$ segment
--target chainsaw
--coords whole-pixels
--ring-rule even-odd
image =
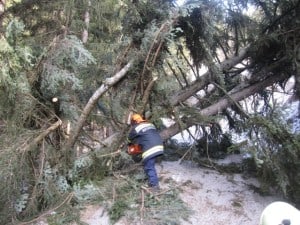
[[[137,155],[142,153],[141,146],[137,144],[132,144],[128,145],[127,153],[130,155]]]

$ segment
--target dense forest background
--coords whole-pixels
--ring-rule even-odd
[[[300,0],[247,0],[209,1],[191,0],[180,6],[173,0],[70,0],[58,1],[36,0],[0,0],[0,175],[1,179],[0,218],[1,224],[9,224],[35,217],[60,202],[62,198],[67,200],[63,203],[75,204],[70,194],[79,190],[81,182],[110,176],[113,171],[123,169],[130,159],[126,154],[126,136],[129,129],[127,121],[130,112],[142,113],[159,128],[166,145],[171,143],[173,136],[191,127],[198,133],[189,133],[196,143],[193,151],[200,153],[212,143],[224,151],[224,139],[231,143],[226,151],[242,151],[250,155],[256,166],[256,175],[296,204],[300,205],[300,135],[292,130],[291,123],[282,112],[292,101],[298,101],[300,89]],[[281,105],[276,97],[279,92],[285,94],[288,104]],[[246,142],[233,142],[232,133],[248,138]],[[161,118],[171,121],[166,125]],[[222,129],[225,123],[227,130]]]

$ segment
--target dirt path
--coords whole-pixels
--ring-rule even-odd
[[[276,200],[282,200],[278,197],[274,196],[262,196],[252,191],[248,185],[253,185],[258,186],[258,182],[254,178],[244,179],[241,174],[233,174],[231,175],[221,174],[214,170],[196,167],[188,163],[168,162],[164,162],[156,167],[161,179],[161,186],[162,190],[171,188],[169,183],[165,181],[171,178],[182,190],[180,197],[194,212],[186,221],[182,220],[179,224],[186,225],[205,225],[203,224],[218,225],[222,224],[231,225],[236,225],[240,224],[247,225],[258,225],[260,215],[263,209],[270,203]],[[108,225],[109,222],[107,214],[102,207],[91,206],[82,212],[82,220],[90,225]],[[126,218],[122,218],[116,225],[127,225]]]

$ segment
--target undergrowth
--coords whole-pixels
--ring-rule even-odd
[[[87,205],[100,205],[104,207],[108,213],[111,225],[121,220],[128,224],[158,225],[169,224],[175,225],[180,224],[181,219],[186,220],[192,212],[179,197],[180,189],[176,184],[174,180],[170,179],[162,181],[163,187],[158,193],[152,194],[147,188],[145,176],[141,166],[137,164],[133,164],[129,169],[116,171],[100,180],[90,180],[74,186],[72,201],[66,206],[47,216],[46,220],[49,225],[55,225],[70,224],[71,221],[77,225],[86,224],[78,218],[79,211]],[[74,206],[69,208],[72,204]]]
[[[160,190],[160,192],[153,194],[147,189],[146,181],[140,168],[128,174],[121,174],[116,173],[111,177],[102,181],[101,184],[102,188],[105,187],[106,191],[104,193],[107,204],[108,202],[107,208],[111,223],[113,224],[123,217],[129,224],[156,224],[154,225],[163,224],[180,224],[180,219],[186,219],[192,212],[187,207],[184,202],[180,199],[179,194],[180,189],[176,187],[173,180],[166,181],[168,187]]]

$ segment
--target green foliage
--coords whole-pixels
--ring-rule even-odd
[[[19,136],[12,143],[11,140],[10,135],[1,135],[0,138],[1,147],[0,156],[0,177],[2,181],[0,185],[1,190],[0,197],[0,220],[4,224],[8,224],[12,217],[16,217],[20,213],[24,211],[28,205],[31,197],[30,192],[32,183],[31,182],[34,178],[30,171],[31,171],[30,164],[26,161],[27,154],[23,152],[23,148],[27,144],[22,142],[24,137],[25,137],[19,130],[18,134]],[[25,136],[28,138],[28,135]]]
[[[93,182],[89,182],[85,184],[76,184],[73,186],[74,196],[77,202],[81,204],[86,203],[92,203],[97,201],[98,202],[102,200],[103,200],[103,196],[101,188],[94,183]]]
[[[16,41],[19,41],[20,35],[22,34],[24,26],[22,23],[16,20],[12,20],[9,24],[6,33],[6,37],[0,37],[0,68],[1,66],[0,75],[0,103],[2,107],[0,109],[0,117],[5,118],[12,116],[14,108],[19,104],[22,106],[31,105],[31,100],[27,97],[30,93],[30,85],[25,71],[29,69],[32,65],[33,56],[32,55],[31,49],[26,46],[23,46],[21,42],[16,45]]]
[[[16,20],[12,20],[8,25],[6,29],[6,35],[5,35],[10,45],[16,47],[16,42],[20,40],[20,36],[23,34],[24,30],[24,24]]]
[[[149,28],[154,21],[160,22],[167,18],[169,14],[167,10],[171,7],[167,2],[159,1],[152,1],[146,0],[148,1],[139,1],[136,3],[132,3],[127,0],[126,11],[126,17],[125,14],[121,24],[123,28],[122,32],[126,35],[133,35],[133,39],[136,43],[140,41],[140,36],[144,31],[144,30]]]
[[[128,210],[128,202],[126,202],[123,200],[119,200],[115,202],[114,203],[110,209],[109,212],[110,219],[114,222],[118,221],[121,217],[125,215],[124,213],[127,208]]]
[[[46,60],[43,64],[43,70],[41,75],[40,90],[45,99],[50,99],[57,96],[60,101],[60,111],[67,117],[73,119],[78,117],[78,104],[76,104],[75,91],[80,91],[82,87],[81,73],[84,68],[95,63],[95,59],[91,54],[83,45],[79,39],[74,36],[68,36],[62,39],[57,39],[47,53]]]
[[[90,174],[94,174],[96,172],[91,170],[93,170],[92,166],[95,164],[93,163],[95,163],[91,156],[87,155],[89,156],[83,156],[75,160],[72,170],[70,170],[68,176],[71,180],[75,181],[79,179],[80,180],[89,180],[90,176],[91,178]]]
[[[291,129],[287,123],[277,117],[274,114],[270,117],[255,117],[251,119],[251,141],[250,146],[251,152],[256,162],[261,174],[262,181],[269,185],[271,187],[276,187],[287,197],[295,202],[299,202],[300,198],[299,194],[300,182],[299,178],[300,174],[299,166],[300,158],[300,140],[299,135],[291,133]]]
[[[95,59],[93,57],[84,47],[79,39],[74,36],[68,36],[54,44],[53,48],[48,52],[47,56],[47,60],[44,64],[41,83],[41,90],[45,96],[56,96],[56,94],[61,93],[69,89],[74,91],[81,89],[81,82],[78,77],[81,68],[85,67],[92,63],[95,63]]]
[[[175,26],[183,31],[181,32],[177,32],[177,38],[184,37],[187,47],[193,60],[194,65],[201,68],[201,64],[205,64],[210,67],[213,64],[212,57],[218,58],[218,55],[216,53],[216,49],[219,44],[216,40],[223,43],[224,34],[221,33],[219,27],[222,23],[223,18],[224,14],[222,13],[223,7],[218,1],[210,1],[206,3],[202,2],[196,3],[192,1],[188,1],[179,19],[178,24]]]
[[[157,82],[154,89],[157,94],[157,97],[161,97],[157,100],[161,101],[166,97],[173,93],[174,93],[174,91],[178,89],[178,83],[174,82],[174,78],[170,76],[165,76],[167,77],[161,77],[159,82]]]
[[[27,193],[22,194],[19,198],[20,199],[17,199],[15,204],[14,207],[17,213],[20,213],[25,209],[28,202],[29,194]]]
[[[78,117],[78,110],[72,94],[81,88],[80,74],[83,68],[95,63],[95,59],[85,48],[79,39],[74,36],[68,36],[62,39],[57,38],[38,61],[33,55],[39,55],[40,48],[36,48],[34,53],[24,42],[24,24],[14,20],[7,25],[6,36],[1,36],[0,43],[0,63],[1,67],[0,74],[0,118],[7,120],[6,135],[1,133],[1,158],[0,162],[1,172],[0,176],[4,182],[1,197],[1,206],[9,205],[13,207],[0,207],[0,213],[1,221],[5,223],[13,218],[23,219],[27,217],[35,216],[39,213],[52,207],[59,202],[64,194],[72,190],[59,162],[62,152],[57,152],[51,145],[59,135],[59,131],[55,131],[43,140],[43,144],[30,147],[30,142],[53,122],[50,107],[42,103],[52,97],[59,97],[61,101],[61,111],[73,118]],[[35,69],[42,65],[41,71]],[[23,128],[38,129],[34,131]],[[39,63],[33,67],[33,62]]]

